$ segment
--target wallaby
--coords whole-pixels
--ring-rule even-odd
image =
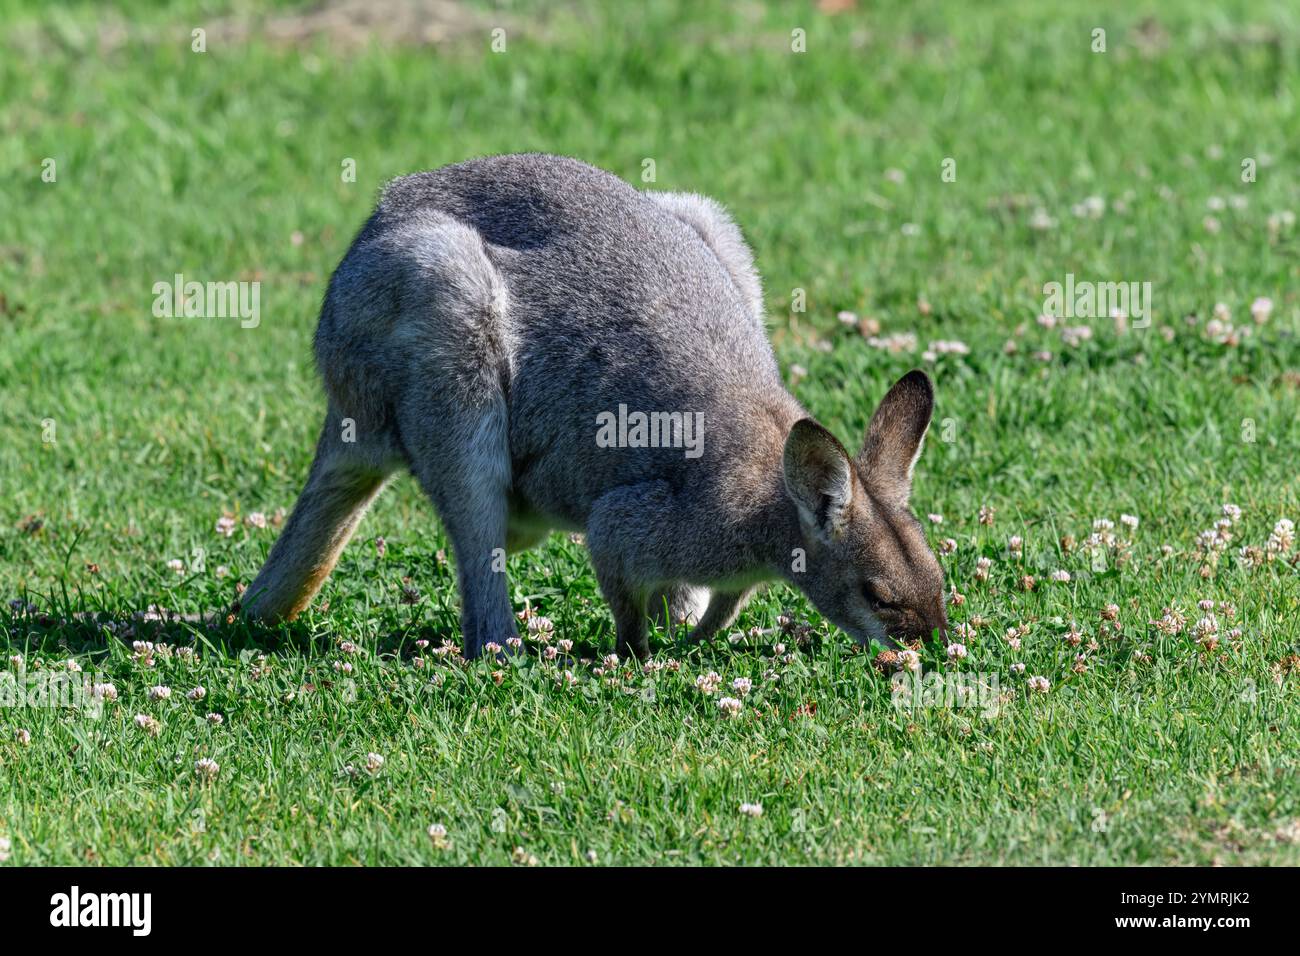
[[[570,158],[527,153],[478,159],[393,180],[330,280],[314,342],[329,406],[306,485],[265,566],[243,597],[246,614],[269,621],[292,618],[310,602],[376,493],[395,471],[410,468],[432,501],[452,542],[458,574],[465,657],[517,634],[503,565],[506,553],[534,545],[553,529],[583,530],[599,585],[612,611],[620,655],[649,653],[647,618],[690,623],[698,640],[730,625],[758,584],[782,577],[803,592],[823,615],[863,645],[946,633],[942,572],[908,503],[912,472],[933,412],[932,384],[921,370],[907,373],[884,396],[854,457],[784,389],[765,328],[760,280],[743,235],[722,207],[701,195],[637,190],[613,175]]]

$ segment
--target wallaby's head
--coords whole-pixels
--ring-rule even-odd
[[[786,438],[783,461],[785,485],[798,514],[805,557],[802,569],[797,561],[789,577],[826,617],[863,645],[873,638],[891,645],[899,639],[929,638],[936,630],[941,637],[947,630],[942,572],[918,521],[908,508],[913,466],[919,455],[933,410],[933,390],[928,376],[916,369],[899,380],[883,398],[870,423],[861,451],[852,457],[831,433],[810,418],[797,421]]]

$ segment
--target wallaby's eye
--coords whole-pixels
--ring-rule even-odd
[[[879,588],[871,582],[868,581],[863,584],[865,597],[870,604],[877,609],[890,610],[896,609],[896,605],[885,598],[893,596]]]

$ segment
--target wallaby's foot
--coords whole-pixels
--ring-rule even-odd
[[[693,628],[699,623],[706,611],[711,595],[707,588],[686,584],[675,584],[652,592],[648,602],[648,610],[653,626],[669,632],[684,624]]]
[[[637,599],[633,596],[629,595],[619,599],[611,599],[609,603],[614,614],[616,629],[616,653],[622,659],[635,659],[641,662],[649,657],[650,651],[643,601]]]

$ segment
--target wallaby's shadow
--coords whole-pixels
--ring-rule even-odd
[[[12,612],[2,618],[11,649],[29,654],[50,655],[80,655],[106,651],[114,640],[129,648],[136,640],[207,650],[236,656],[245,649],[307,652],[323,643],[324,635],[304,625],[264,625],[236,616],[213,612],[205,615],[184,615],[149,612],[123,613],[92,611],[54,614],[28,608]]]
[[[248,650],[285,655],[318,656],[333,649],[342,635],[317,619],[267,625],[228,611],[186,615],[156,611],[125,613],[98,611],[47,613],[28,607],[19,609],[6,608],[0,612],[0,624],[7,635],[10,652],[48,656],[93,655],[106,652],[115,640],[129,649],[136,640],[192,648],[199,651],[233,658]],[[408,627],[384,630],[374,646],[377,653],[405,657],[414,655],[418,641],[423,640],[436,647],[448,640],[460,647],[461,635],[456,632],[416,623]]]

